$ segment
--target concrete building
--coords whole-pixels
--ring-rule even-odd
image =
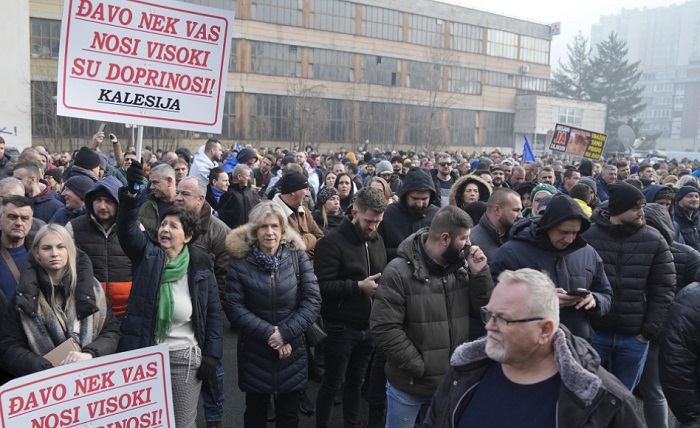
[[[623,9],[620,14],[601,17],[599,23],[592,26],[591,35],[591,45],[595,48],[596,44],[606,39],[611,32],[616,32],[621,40],[626,42],[629,50],[628,57],[630,62],[639,61],[642,74],[639,84],[644,86],[643,98],[647,108],[637,117],[645,122],[642,131],[652,133],[661,132],[661,138],[657,145],[660,149],[675,150],[691,149],[686,142],[696,140],[700,132],[700,0],[694,0],[681,4],[664,7],[627,10]]]
[[[468,149],[493,147],[512,148],[515,143],[516,98],[520,95],[548,93],[550,74],[550,26],[430,0],[401,1],[394,0],[186,0],[193,3],[236,11],[222,134],[217,136],[223,141],[285,147],[310,144],[322,148],[359,145],[369,139],[370,145],[388,149],[436,148],[444,146]],[[63,0],[29,0],[31,33],[32,123],[35,144],[55,145],[67,139],[80,139],[92,135],[98,124],[82,119],[55,118],[50,112],[55,106],[48,95],[54,91]],[[147,128],[145,143],[158,146],[177,137],[179,144],[189,139],[200,141],[208,135]],[[126,139],[131,131],[113,125]]]

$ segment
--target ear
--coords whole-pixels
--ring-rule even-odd
[[[185,236],[184,241],[185,244],[189,243],[191,241],[192,237],[193,236]]]
[[[551,318],[547,318],[542,322],[541,327],[541,332],[538,340],[540,344],[545,344],[551,341],[553,335],[555,331],[555,326],[554,322]]]
[[[448,232],[443,232],[440,236],[440,242],[443,246],[447,247],[450,243],[451,242],[451,238]]]
[[[358,210],[353,208],[352,210],[351,208],[351,213],[353,218],[357,218],[357,216],[359,212]]]

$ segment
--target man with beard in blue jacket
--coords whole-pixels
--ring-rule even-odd
[[[515,224],[511,231],[511,239],[498,249],[490,265],[494,281],[502,271],[529,268],[544,272],[551,278],[557,288],[561,321],[573,334],[591,342],[593,331],[589,320],[591,316],[598,317],[607,313],[611,307],[612,290],[605,273],[602,258],[580,235],[590,227],[590,221],[579,205],[571,197],[560,194],[553,197],[546,209],[544,215],[525,219]]]

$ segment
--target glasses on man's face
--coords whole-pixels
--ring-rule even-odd
[[[442,167],[449,166],[450,166],[454,163],[452,162],[439,162],[438,165]]]
[[[481,319],[486,326],[492,318],[499,327],[509,326],[516,323],[521,323],[544,320],[544,317],[537,317],[522,319],[510,320],[503,317],[499,315],[495,315],[488,310],[486,306],[480,307],[480,313]]]

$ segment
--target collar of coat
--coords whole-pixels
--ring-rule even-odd
[[[559,370],[562,383],[568,389],[587,406],[591,405],[602,387],[602,380],[594,373],[583,367],[572,352],[570,340],[576,340],[573,336],[569,337],[560,327],[555,334],[552,344],[554,351],[555,362]],[[477,340],[460,345],[452,355],[450,364],[455,367],[462,366],[484,360],[488,358],[485,351],[487,337],[483,337]]]
[[[248,238],[248,233],[252,224],[249,223],[232,230],[228,235],[226,239],[226,246],[228,251],[232,258],[237,259],[243,259],[248,255],[254,242]],[[305,251],[306,247],[300,235],[287,225],[284,232],[280,243],[288,244],[290,251],[298,250],[299,251]]]

